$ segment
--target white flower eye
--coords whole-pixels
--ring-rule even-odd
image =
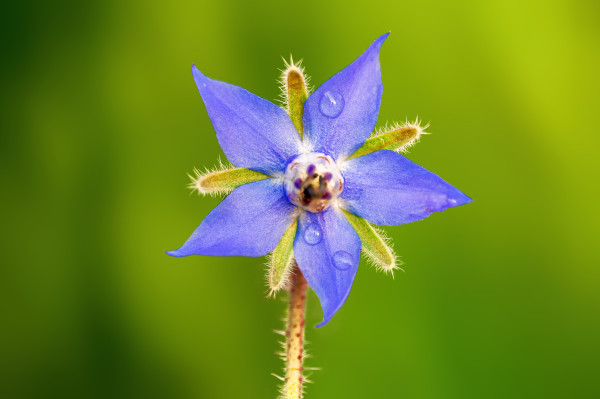
[[[294,204],[310,212],[315,213],[323,211],[331,205],[342,191],[344,182],[341,174],[335,162],[330,156],[320,153],[309,153],[300,155],[287,165],[285,173],[285,186],[288,199]]]

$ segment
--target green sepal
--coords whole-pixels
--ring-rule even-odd
[[[203,173],[196,171],[196,177],[189,176],[193,179],[189,187],[196,190],[202,194],[227,194],[237,187],[241,185],[265,179],[271,177],[258,172],[243,168],[226,168],[222,167],[215,170]]]
[[[379,231],[373,225],[363,218],[344,210],[345,216],[357,233],[362,243],[362,250],[365,255],[377,268],[387,272],[397,269],[397,259],[395,254],[391,247],[385,242],[388,240],[383,234],[383,232]]]
[[[305,77],[300,63],[295,64],[292,58],[289,63],[284,60],[286,67],[281,77],[282,93],[285,100],[285,108],[302,139],[303,134],[303,114],[304,102],[308,99],[308,94]]]
[[[417,123],[409,125],[399,126],[391,129],[374,135],[367,139],[363,145],[353,154],[348,159],[359,157],[375,151],[382,150],[404,151],[418,140],[423,131],[423,130]]]
[[[297,218],[288,229],[287,229],[279,243],[270,255],[268,262],[268,281],[271,294],[273,294],[285,287],[289,281],[290,274],[295,265],[295,261],[293,253],[293,246],[298,224]]]

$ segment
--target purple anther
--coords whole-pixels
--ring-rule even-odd
[[[300,189],[302,185],[303,181],[301,178],[297,178],[294,182],[294,186],[298,189]]]
[[[308,175],[312,175],[315,171],[316,170],[316,166],[314,164],[310,164],[307,169],[307,173]]]
[[[322,195],[321,199],[322,199],[326,200],[331,199],[332,196],[330,192],[328,191],[327,191]]]
[[[324,175],[324,177],[326,181],[330,181],[331,180],[333,176],[332,173],[328,172],[327,171]]]

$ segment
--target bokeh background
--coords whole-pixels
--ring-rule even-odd
[[[430,133],[407,155],[473,197],[475,202],[409,225],[386,228],[406,266],[393,279],[362,263],[347,304],[325,328],[307,330],[311,372],[306,398],[600,398],[599,225],[600,7],[598,1],[337,1],[266,2],[198,1],[10,2],[1,11],[0,170],[2,217],[0,299],[0,398],[275,398],[279,381],[269,374],[282,372],[275,329],[281,328],[286,298],[266,299],[264,259],[195,257],[178,259],[165,256],[164,250],[177,248],[220,199],[189,195],[187,174],[195,167],[211,167],[223,156],[189,69],[194,62],[209,76],[239,85],[276,102],[282,57],[302,58],[315,86],[351,62],[381,33],[392,31],[380,54],[385,88],[379,123],[419,118],[431,124]],[[309,296],[308,325],[322,320],[318,299]]]

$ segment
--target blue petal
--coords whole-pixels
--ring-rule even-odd
[[[182,247],[174,251],[167,251],[169,255],[179,257],[191,255],[234,256],[249,256],[256,257],[265,255],[273,250],[280,240],[286,230],[296,218],[295,208],[285,197],[283,184],[271,178],[239,186],[214,209],[209,214]]]
[[[317,327],[326,324],[341,307],[348,296],[359,264],[361,244],[359,237],[340,210],[330,208],[324,212],[316,213],[305,212],[299,219],[299,226],[294,245],[294,254],[298,265],[309,285],[315,292],[319,298],[324,314],[324,320]]]
[[[398,153],[387,150],[381,150],[356,158],[347,161],[342,172],[345,180],[342,195],[344,208],[355,214],[364,218],[373,223],[381,225],[399,225],[423,219],[433,212],[440,212],[450,207],[462,205],[471,202],[470,198],[435,174],[414,163]]]
[[[286,112],[280,107],[237,86],[211,79],[202,74],[194,65],[192,69],[194,78],[216,132],[218,141],[228,160],[238,167],[249,168],[263,173],[270,174],[283,171],[289,159],[299,153],[300,139],[297,131]]]
[[[331,78],[316,90],[307,100],[304,105],[303,123],[305,136],[309,141],[315,151],[331,155],[334,159],[345,158],[355,152],[372,132],[375,126],[378,116],[383,88],[379,60],[379,53],[381,46],[389,34],[379,37],[358,59]]]

